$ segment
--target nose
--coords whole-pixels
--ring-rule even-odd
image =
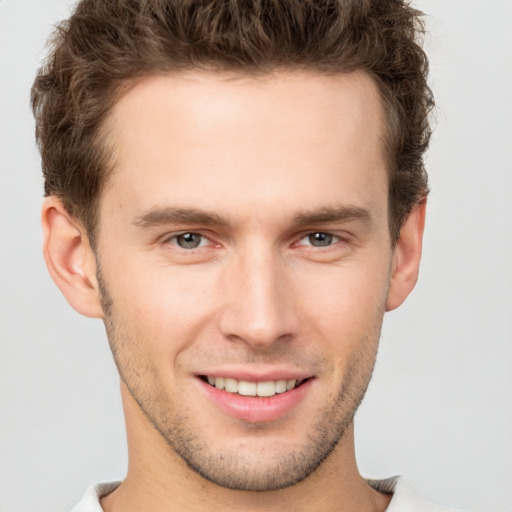
[[[225,301],[220,318],[219,325],[223,335],[232,340],[242,341],[250,345],[254,348],[265,349],[278,342],[292,338],[297,334],[298,326],[298,318],[294,303],[297,298],[293,292],[293,286],[289,278],[285,263],[277,256],[268,251],[247,250],[245,254],[237,258],[225,275],[223,286]]]

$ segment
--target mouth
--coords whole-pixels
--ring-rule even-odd
[[[242,396],[259,397],[271,397],[277,394],[282,394],[295,389],[307,382],[311,378],[282,380],[254,381],[240,380],[228,377],[220,377],[216,376],[200,375],[199,378],[214,388]]]
[[[312,392],[315,376],[294,375],[289,372],[278,375],[272,375],[268,374],[259,378],[255,375],[239,375],[245,378],[235,378],[234,374],[220,375],[199,374],[196,376],[209,402],[214,404],[221,412],[230,417],[249,423],[259,423],[273,421],[287,416],[299,407],[302,402],[315,395]],[[274,380],[270,377],[278,377]]]

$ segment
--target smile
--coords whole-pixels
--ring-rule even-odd
[[[308,379],[271,380],[267,381],[255,382],[225,377],[202,376],[201,378],[212,386],[220,390],[223,390],[229,393],[236,394],[243,396],[264,397],[269,397],[289,391],[298,387]]]
[[[242,375],[246,378],[234,378],[233,374],[227,376],[199,374],[197,379],[206,397],[222,412],[232,418],[253,423],[273,421],[284,417],[297,407],[310,395],[316,380],[315,376],[294,375],[287,371],[280,375],[263,375],[259,378],[255,375]],[[272,380],[272,376],[279,377]]]

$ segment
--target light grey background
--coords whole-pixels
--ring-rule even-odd
[[[356,421],[357,449],[361,472],[371,478],[404,474],[416,487],[435,501],[476,510],[512,510],[512,0],[419,0],[414,3],[429,14],[427,43],[438,106],[438,125],[427,162],[432,182],[423,266],[418,287],[401,310],[387,315],[375,377]],[[101,323],[80,317],[65,302],[47,275],[40,251],[39,211],[42,193],[38,154],[34,146],[32,117],[28,107],[30,86],[52,24],[68,14],[70,0],[0,0],[0,484],[0,512],[67,512],[91,482],[122,477],[126,469],[125,438],[117,379]]]

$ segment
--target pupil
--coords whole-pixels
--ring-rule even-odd
[[[309,234],[309,239],[310,243],[314,246],[328,246],[332,244],[333,236],[326,233],[318,232],[319,233],[314,233],[310,235]]]
[[[200,236],[197,235],[193,233],[184,233],[186,234],[179,235],[177,238],[177,242],[180,247],[185,248],[195,248],[199,246],[201,240]]]

